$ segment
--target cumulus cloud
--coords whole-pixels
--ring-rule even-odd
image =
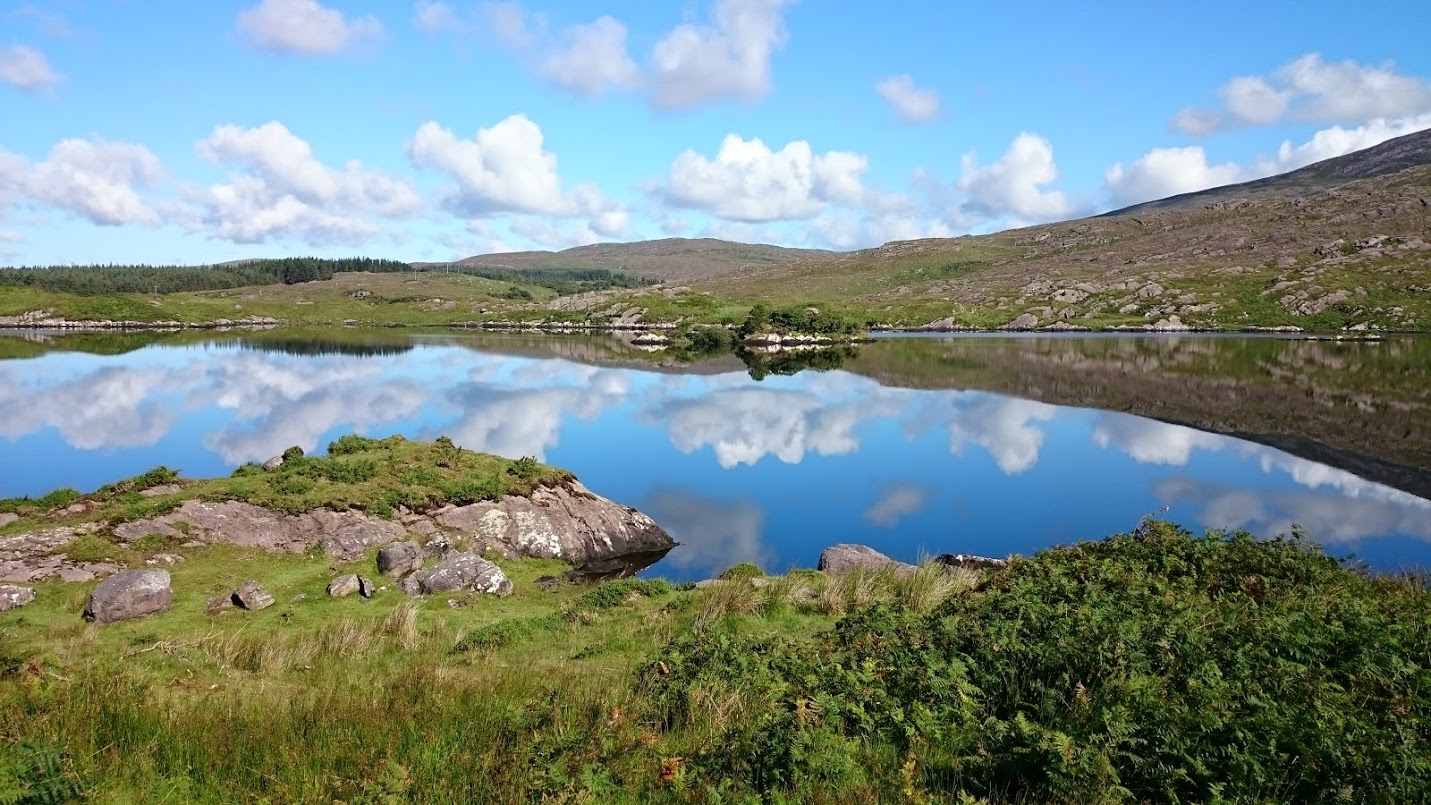
[[[1055,406],[1023,399],[977,395],[961,395],[948,400],[955,410],[948,422],[951,453],[960,454],[965,443],[972,443],[984,448],[1006,475],[1017,475],[1029,470],[1037,463],[1045,433],[1032,423],[1051,420],[1058,410]]]
[[[723,99],[753,100],[766,94],[772,85],[770,58],[787,40],[781,13],[792,0],[716,0],[709,24],[681,24],[655,42],[644,70],[630,55],[626,25],[609,16],[553,30],[544,14],[529,14],[514,2],[485,3],[480,10],[481,25],[499,44],[513,50],[527,69],[558,88],[587,97],[596,97],[609,90],[643,91],[654,106],[665,109],[681,109]],[[425,3],[419,6],[418,25],[425,30],[462,27],[448,7]]]
[[[239,13],[236,25],[252,46],[263,50],[311,55],[330,55],[361,44],[375,41],[383,35],[383,27],[375,17],[367,16],[350,19],[339,10],[326,7],[315,0],[263,0],[256,5]]]
[[[202,159],[240,171],[226,184],[212,186],[197,196],[211,235],[241,243],[260,243],[272,237],[292,237],[314,244],[344,243],[359,244],[376,236],[382,230],[373,218],[402,217],[417,213],[423,204],[411,184],[352,160],[339,169],[327,166],[314,156],[311,145],[278,121],[251,128],[223,124],[195,145],[195,151]]]
[[[1245,164],[1230,162],[1212,164],[1201,146],[1155,148],[1127,165],[1116,163],[1105,172],[1105,189],[1114,206],[1123,206],[1224,185],[1248,181],[1296,169],[1317,162],[1374,146],[1393,138],[1431,128],[1431,111],[1417,116],[1397,119],[1374,119],[1360,126],[1349,128],[1335,126],[1315,132],[1306,142],[1294,145],[1292,141],[1285,139],[1274,155],[1259,157]]]
[[[1217,451],[1233,441],[1227,437],[1127,414],[1104,411],[1097,416],[1092,433],[1093,442],[1103,448],[1114,447],[1141,464],[1156,464],[1178,466],[1186,465],[1196,449]]]
[[[677,206],[702,210],[727,219],[748,222],[809,219],[831,204],[860,205],[869,197],[861,178],[869,164],[866,155],[835,150],[816,155],[806,141],[794,141],[774,152],[758,138],[747,140],[733,133],[724,138],[714,160],[689,150],[678,155],[669,172],[664,190],[666,199]]]
[[[940,108],[939,94],[933,90],[917,87],[909,74],[901,74],[883,79],[876,86],[876,90],[891,106],[900,119],[908,123],[915,124],[927,122],[938,115]]]
[[[444,2],[419,2],[414,6],[413,25],[423,32],[430,35],[445,31],[460,30],[463,26],[458,16],[451,6]]]
[[[143,145],[92,138],[88,140],[66,139],[55,144],[43,161],[36,163],[0,148],[0,192],[72,213],[99,225],[154,224],[159,223],[159,215],[138,191],[150,186],[165,174],[159,159]]]
[[[717,0],[711,25],[681,24],[660,40],[653,49],[649,74],[650,98],[657,107],[676,109],[727,98],[750,100],[763,96],[771,87],[770,59],[774,52],[784,46],[788,38],[781,14],[791,0]]]
[[[562,189],[555,155],[544,150],[544,137],[540,126],[521,114],[508,117],[489,128],[480,129],[473,139],[463,139],[435,122],[423,123],[407,146],[408,157],[416,167],[435,169],[450,176],[457,184],[445,201],[452,212],[465,217],[479,217],[505,213],[528,213],[567,218],[585,218],[593,232],[614,236],[624,234],[630,219],[623,205],[604,196],[594,185],[583,184],[566,193]]]
[[[1202,135],[1226,129],[1276,123],[1288,119],[1322,122],[1359,123],[1378,118],[1410,117],[1431,112],[1431,81],[1396,73],[1393,65],[1369,66],[1349,60],[1337,63],[1325,62],[1318,53],[1309,53],[1279,68],[1268,77],[1242,76],[1231,79],[1218,91],[1223,103],[1220,108],[1185,107],[1171,121],[1172,128],[1187,134]]]
[[[465,383],[453,389],[447,398],[464,413],[458,422],[446,426],[446,432],[457,444],[475,451],[493,453],[511,458],[530,455],[542,460],[547,450],[558,445],[561,426],[570,416],[590,421],[622,400],[628,390],[627,379],[622,373],[596,370],[556,361],[554,365],[537,368],[567,375],[562,385],[546,388],[501,388],[489,382]]]
[[[901,519],[922,512],[927,502],[927,492],[919,486],[906,483],[897,483],[890,486],[880,498],[863,513],[862,517],[868,522],[886,528],[895,528]]]
[[[958,186],[967,196],[962,208],[967,212],[981,217],[998,218],[1008,217],[1025,224],[1053,220],[1068,216],[1074,207],[1061,191],[1043,189],[1058,178],[1053,149],[1048,140],[1034,133],[1024,132],[1018,135],[1004,154],[996,162],[981,166],[973,152],[964,155],[961,161],[962,173]]]
[[[0,45],[0,81],[6,82],[26,91],[33,91],[43,89],[59,83],[60,77],[51,67],[42,53],[30,47],[16,44],[6,47]]]
[[[89,450],[149,446],[155,444],[168,432],[178,417],[177,411],[158,397],[176,380],[169,372],[159,368],[105,368],[85,373],[57,383],[49,378],[40,378],[30,369],[12,366],[0,368],[0,437],[13,441],[45,427],[54,428],[65,442],[76,449]],[[36,399],[45,399],[45,404],[37,406]]]
[[[1120,161],[1105,172],[1106,187],[1110,197],[1116,205],[1123,206],[1238,182],[1249,178],[1248,171],[1236,163],[1209,164],[1206,153],[1200,145],[1177,148],[1156,148],[1135,160],[1126,167]]]

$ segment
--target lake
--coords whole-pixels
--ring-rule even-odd
[[[1245,529],[1264,536],[1298,530],[1329,549],[1389,570],[1431,562],[1431,339],[1389,337],[1372,343],[1219,336],[979,336],[882,338],[871,344],[808,355],[674,358],[610,336],[553,336],[452,331],[418,334],[337,330],[323,333],[7,334],[0,336],[0,497],[38,495],[63,486],[86,491],[162,464],[194,477],[217,475],[298,445],[311,453],[343,433],[430,439],[445,434],[464,447],[515,457],[529,455],[574,471],[592,490],[650,514],[682,544],[646,574],[693,581],[745,560],[774,571],[813,566],[823,546],[860,542],[904,560],[951,551],[999,556],[1126,531],[1153,513],[1194,528]]]

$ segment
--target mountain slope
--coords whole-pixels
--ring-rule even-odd
[[[479,255],[456,261],[461,265],[502,268],[604,268],[670,283],[684,283],[724,275],[752,266],[780,265],[835,253],[822,250],[787,248],[761,244],[746,244],[708,238],[700,239],[672,238],[628,243],[606,243],[583,246],[558,252],[536,251]]]
[[[1431,161],[1431,128],[1392,139],[1367,149],[1321,161],[1290,172],[1243,183],[1223,186],[1142,203],[1106,213],[1104,217],[1160,210],[1170,210],[1230,199],[1270,193],[1292,195],[1320,191],[1353,181],[1392,174]]]
[[[823,304],[890,324],[997,327],[1017,322],[1020,328],[1059,326],[1186,326],[1234,330],[1250,325],[1329,330],[1355,326],[1400,330],[1431,327],[1431,133],[1421,133],[1265,180],[1210,191],[1194,200],[1144,205],[1130,211],[979,236],[895,242],[873,249],[720,275],[696,284],[703,290],[738,299]]]

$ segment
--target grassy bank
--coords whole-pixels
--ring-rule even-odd
[[[94,801],[595,802],[1146,801],[1418,801],[1431,783],[1431,593],[1415,579],[1374,578],[1294,543],[1187,534],[1166,523],[1147,523],[1134,533],[1050,551],[982,577],[928,568],[907,576],[881,571],[839,576],[802,572],[772,580],[737,571],[728,582],[697,590],[632,580],[543,592],[533,583],[552,563],[507,563],[517,593],[503,600],[453,594],[415,602],[389,590],[369,602],[324,597],[326,579],[364,566],[225,548],[197,549],[174,569],[175,609],[145,620],[95,627],[81,623],[82,585],[45,584],[34,604],[0,617],[0,801],[42,801],[44,791],[76,793]],[[225,593],[245,578],[262,578],[281,603],[267,611],[204,614],[204,595]]]

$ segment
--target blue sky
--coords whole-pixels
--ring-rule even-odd
[[[1156,197],[1268,175],[1431,126],[1431,4],[1423,2],[1310,2],[1205,2],[1183,9],[1120,2],[991,4],[809,0],[731,0],[478,3],[321,0],[166,3],[138,0],[56,0],[0,4],[0,265],[93,262],[198,263],[267,255],[371,255],[413,260],[453,259],[484,252],[699,235],[848,250],[912,237],[949,236],[1074,217]]]

